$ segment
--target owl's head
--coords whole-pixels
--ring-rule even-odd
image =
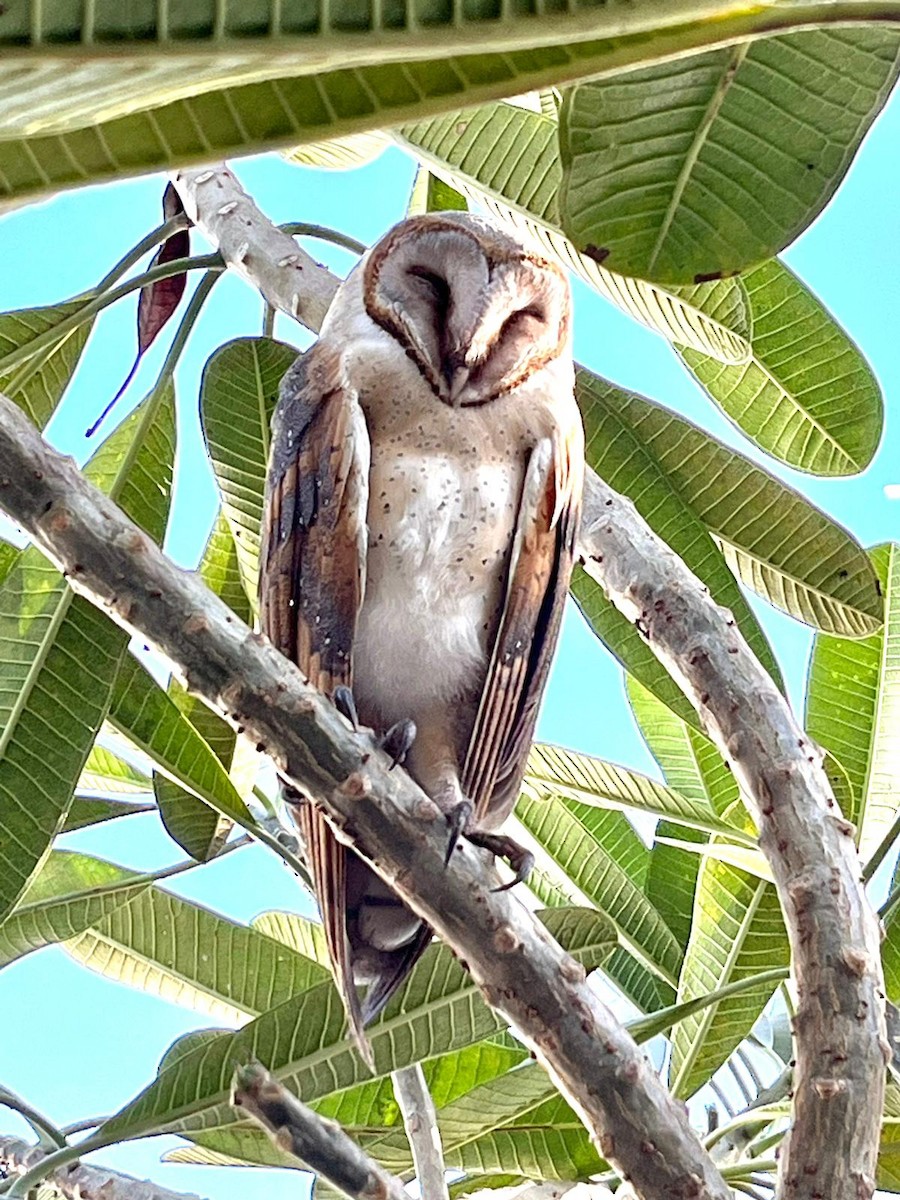
[[[535,371],[570,352],[570,292],[562,270],[484,220],[466,213],[416,216],[397,225],[371,251],[363,267],[363,297],[368,316],[395,338],[417,365],[437,397],[451,406],[482,405],[520,385]]]

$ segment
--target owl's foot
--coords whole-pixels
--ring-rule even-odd
[[[473,844],[487,850],[498,857],[504,858],[514,873],[514,879],[491,890],[497,892],[503,892],[526,880],[535,864],[534,855],[508,835],[484,832],[477,830],[470,830],[465,832],[466,839]]]
[[[473,814],[473,808],[470,802],[466,800],[460,800],[451,808],[446,811],[450,834],[444,861],[445,868],[449,863],[453,852],[461,835],[465,833]]]
[[[357,734],[361,731],[354,697],[351,689],[345,685],[339,685],[335,689],[332,696],[332,702],[338,710],[350,723]]]
[[[416,738],[417,730],[415,723],[409,719],[405,719],[396,723],[389,728],[379,741],[379,745],[391,758],[389,770],[393,770],[396,765],[403,763]]]

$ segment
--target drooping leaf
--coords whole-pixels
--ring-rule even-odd
[[[102,975],[235,1027],[328,979],[329,970],[252,928],[237,923],[155,886],[134,900],[134,905],[91,923],[92,927],[66,943],[65,948],[79,963]]]
[[[683,721],[631,676],[626,678],[626,690],[635,720],[648,747],[659,765],[668,784],[686,799],[705,806],[718,815],[725,813],[739,799],[736,781],[715,748],[703,734]],[[655,841],[651,849],[646,892],[684,949],[687,945],[693,921],[696,886],[700,863],[696,856],[683,849]],[[698,831],[691,836],[670,821],[661,821],[655,830],[658,838],[678,835],[705,845],[709,834]]]
[[[811,737],[827,749],[846,770],[855,802],[843,814],[857,825],[857,840],[863,862],[867,861],[895,821],[900,793],[900,580],[900,546],[892,542],[875,548],[870,555],[884,593],[885,621],[884,629],[858,641],[818,634],[814,642],[807,687],[806,727]]]
[[[331,982],[315,987],[269,1011],[238,1032],[199,1047],[160,1074],[138,1097],[102,1126],[99,1136],[105,1141],[127,1140],[155,1131],[203,1130],[231,1122],[228,1097],[234,1065],[256,1058],[277,1074],[286,1087],[309,1103],[325,1095],[365,1081],[370,1075],[350,1042],[343,1037],[345,1012]],[[429,949],[369,1033],[378,1075],[470,1044],[500,1030],[501,1022],[482,1002],[471,979],[443,946]],[[543,913],[543,920],[569,951],[589,966],[610,949],[609,923],[597,913],[556,910]]]
[[[694,920],[682,967],[677,998],[682,1002],[776,967],[788,967],[790,954],[780,906],[773,886],[709,857],[700,868]],[[680,1022],[674,1032],[669,1085],[674,1095],[687,1098],[708,1080],[749,1033],[775,989],[776,983],[766,982],[745,991]]]
[[[0,968],[34,951],[77,935],[97,921],[101,921],[146,892],[150,885],[146,878],[91,856],[56,850],[50,854],[13,911],[0,925]]]
[[[140,750],[149,756],[158,770],[200,799],[222,816],[246,825],[251,819],[247,808],[215,753],[186,717],[182,715],[172,699],[133,655],[126,654],[118,671],[109,711],[110,722]]]
[[[201,385],[201,415],[209,453],[222,498],[223,511],[236,543],[238,562],[245,592],[254,612],[257,601],[258,564],[265,478],[270,440],[270,426],[281,379],[298,354],[295,348],[267,338],[239,338],[221,347],[211,356],[204,369]]]
[[[588,284],[635,319],[671,339],[731,363],[747,360],[749,329],[741,284],[735,280],[667,289],[611,273],[586,256],[580,255],[565,237],[560,226],[558,192],[562,179],[556,120],[514,104],[500,103],[420,121],[394,130],[394,137],[471,199],[484,205],[492,216],[530,238],[537,239],[548,254],[581,276]]]
[[[583,401],[613,411],[617,420],[632,433],[669,485],[707,528],[723,551],[726,561],[744,584],[787,614],[825,631],[856,637],[872,632],[881,625],[883,605],[876,575],[867,555],[851,535],[800,494],[738,452],[734,451],[676,413],[593,375],[585,375],[590,385]]]
[[[817,30],[739,43],[609,80],[579,84],[566,91],[560,113],[560,146],[564,172],[560,195],[561,223],[575,245],[601,259],[610,270],[670,284],[727,276],[775,256],[811,223],[835,192],[869,127],[882,109],[897,75],[900,40],[893,29],[859,27]]]
[[[127,646],[127,634],[82,597],[76,597],[63,578],[33,546],[24,551],[0,590],[0,892],[0,920],[7,915],[44,860],[65,819],[76,786],[110,702],[113,685]],[[162,536],[167,515],[174,456],[174,395],[170,386],[147,399],[99,449],[87,467],[88,476],[122,506],[125,512],[158,539]]]
[[[50,348],[38,352],[21,365],[7,372],[2,369],[2,359],[31,342],[34,338],[50,329],[83,306],[84,301],[76,299],[61,304],[0,314],[0,391],[19,406],[39,428],[43,428],[52,416],[76,369],[92,328],[92,321],[82,324]]]
[[[800,470],[823,476],[849,475],[862,471],[873,457],[882,433],[883,405],[879,384],[859,350],[808,288],[781,262],[773,259],[743,274],[753,320],[752,357],[742,366],[728,366],[686,347],[678,350],[687,366],[732,422],[772,456]]]
[[[170,836],[192,857],[205,862],[215,854],[227,838],[232,823],[164,774],[154,773],[153,788],[163,823]],[[221,512],[208,540],[199,568],[200,576],[208,587],[232,606],[238,617],[246,623],[251,621],[250,606],[241,584],[235,540]],[[227,772],[231,771],[236,745],[236,734],[232,727],[202,701],[188,693],[177,680],[171,679],[168,686],[169,695],[178,709],[211,748]]]

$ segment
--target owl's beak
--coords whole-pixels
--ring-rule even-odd
[[[445,355],[442,364],[442,374],[447,384],[449,404],[456,406],[468,382],[471,368],[466,362],[465,350],[455,348]]]

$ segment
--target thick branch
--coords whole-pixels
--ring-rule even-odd
[[[586,567],[621,612],[635,622],[654,652],[691,701],[751,803],[760,834],[760,844],[773,870],[791,943],[798,1002],[795,1024],[794,1123],[780,1161],[779,1196],[799,1200],[844,1196],[865,1200],[873,1194],[888,1047],[885,1029],[879,927],[862,885],[852,826],[841,816],[822,766],[822,753],[793,718],[789,705],[751,651],[727,610],[719,608],[682,562],[638,517],[632,504],[593,475],[588,482],[580,544]]]
[[[395,1097],[401,1112],[422,1200],[450,1200],[440,1134],[435,1106],[420,1063],[393,1072],[392,1079]]]
[[[669,1095],[639,1048],[588,986],[583,968],[561,950],[531,913],[510,892],[495,892],[497,878],[480,853],[464,841],[445,869],[446,821],[437,806],[401,771],[388,772],[388,758],[351,731],[332,705],[305,682],[298,669],[259,635],[253,633],[193,574],[178,569],[120,510],[81,475],[72,461],[51,449],[18,408],[0,396],[0,505],[66,574],[74,588],[167,658],[188,687],[248,734],[299,789],[321,801],[339,837],[362,851],[378,872],[464,961],[488,1003],[519,1031],[582,1118],[604,1156],[633,1181],[642,1197],[724,1200],[731,1193],[691,1129],[683,1106]]]
[[[201,1200],[196,1195],[173,1192],[150,1181],[143,1181],[105,1168],[77,1163],[64,1166],[48,1177],[46,1184],[66,1200]],[[0,1166],[7,1176],[18,1178],[45,1157],[45,1152],[12,1136],[0,1136]]]
[[[335,1122],[326,1120],[303,1104],[280,1084],[258,1063],[237,1069],[231,1103],[248,1115],[268,1133],[272,1141],[283,1153],[294,1156],[354,1200],[410,1200],[403,1184],[368,1156]]]
[[[588,569],[618,609],[639,625],[655,654],[682,687],[753,804],[762,849],[772,867],[791,941],[799,1004],[796,1022],[795,1124],[781,1160],[780,1196],[814,1200],[820,1195],[871,1196],[883,1099],[885,1037],[878,925],[859,878],[859,865],[849,827],[841,818],[820,761],[822,755],[794,719],[788,705],[737,630],[730,614],[718,608],[698,580],[634,512],[633,506],[590,472],[579,548]],[[277,294],[277,266],[270,260],[253,280],[266,296]],[[186,206],[203,207],[201,196],[191,195],[188,180],[175,180]],[[335,279],[321,266],[314,280],[318,294],[336,285]]]

